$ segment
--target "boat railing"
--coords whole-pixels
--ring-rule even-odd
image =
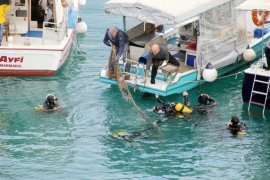
[[[67,27],[65,22],[59,23],[59,24],[51,22],[43,22],[43,32],[42,43],[44,44],[46,40],[55,40],[60,43],[64,38],[67,34]]]

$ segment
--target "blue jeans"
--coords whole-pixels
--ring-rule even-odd
[[[0,44],[1,46],[3,36],[3,32],[4,24],[0,24]]]

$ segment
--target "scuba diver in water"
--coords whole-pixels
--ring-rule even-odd
[[[229,121],[227,125],[227,127],[230,131],[231,134],[235,136],[238,135],[244,135],[246,134],[245,129],[245,127],[243,123],[241,122],[240,121],[238,117],[236,116],[232,116]]]
[[[165,102],[160,96],[156,95],[157,102],[161,103],[154,106],[153,112],[157,113],[158,114],[163,114],[166,116],[164,117],[172,118],[176,117],[178,118],[182,118],[186,114],[192,113],[192,110],[189,108],[190,104],[188,97],[188,93],[184,91],[183,96],[184,100],[184,104],[181,103]],[[132,142],[135,139],[146,139],[144,132],[152,129],[157,127],[159,123],[160,124],[167,121],[169,119],[164,120],[159,120],[155,122],[153,122],[152,126],[142,130],[143,131],[138,131],[128,132],[124,130],[120,130],[112,133],[111,136],[112,137],[116,139],[123,140],[128,142]]]
[[[46,96],[46,100],[43,104],[36,107],[35,109],[45,111],[55,111],[59,109],[60,107],[57,101],[58,100],[56,96],[52,94],[50,94]]]
[[[112,137],[119,140],[123,140],[129,142],[133,142],[134,139],[138,138],[142,139],[146,139],[146,137],[144,137],[144,133],[143,132],[152,128],[148,128],[146,129],[145,129],[141,131],[137,131],[129,132],[124,130],[120,130],[112,133],[111,136]]]
[[[211,97],[207,94],[201,94],[198,98],[199,106],[207,106],[211,107],[216,105],[216,101]]]
[[[188,114],[192,113],[192,110],[189,108],[190,104],[188,97],[188,93],[187,92],[183,92],[184,102],[184,104],[180,103],[168,102],[167,103],[158,95],[156,95],[156,98],[159,103],[162,103],[154,106],[153,112],[157,113],[158,114],[165,114],[165,117],[175,117],[182,118],[184,114]]]
[[[201,94],[198,98],[198,103],[199,103],[195,108],[200,114],[204,115],[208,114],[212,111],[212,107],[216,106],[217,104],[215,100],[210,96],[207,94]]]

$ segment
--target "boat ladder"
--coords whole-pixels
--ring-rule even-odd
[[[258,106],[262,106],[263,108],[263,115],[264,113],[268,97],[269,90],[270,86],[270,78],[267,80],[258,80],[256,74],[255,74],[253,83],[251,93],[249,103],[248,110],[249,112],[251,104],[258,105]],[[258,94],[264,96],[264,103],[256,102],[253,97],[254,95]],[[254,90],[257,83],[263,84],[267,86],[266,88],[266,92],[262,90]]]

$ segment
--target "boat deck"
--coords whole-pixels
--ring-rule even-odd
[[[254,66],[252,67],[251,67],[245,70],[244,72],[248,74],[251,74],[256,75],[254,74],[266,77],[270,77],[270,70],[267,70]]]
[[[69,37],[72,36],[72,31],[70,28],[68,31],[68,36],[66,36],[61,40],[60,41],[59,37],[55,37],[59,34],[53,34],[55,33],[50,34],[53,36],[47,36],[43,37],[42,35],[42,31],[38,32],[40,33],[35,33],[30,36],[27,36],[27,34],[22,34],[24,35],[18,34],[10,34],[7,39],[6,36],[3,36],[1,47],[6,48],[15,48],[13,47],[20,48],[40,48],[53,49],[61,47],[63,48],[66,43],[67,40],[68,42]]]

